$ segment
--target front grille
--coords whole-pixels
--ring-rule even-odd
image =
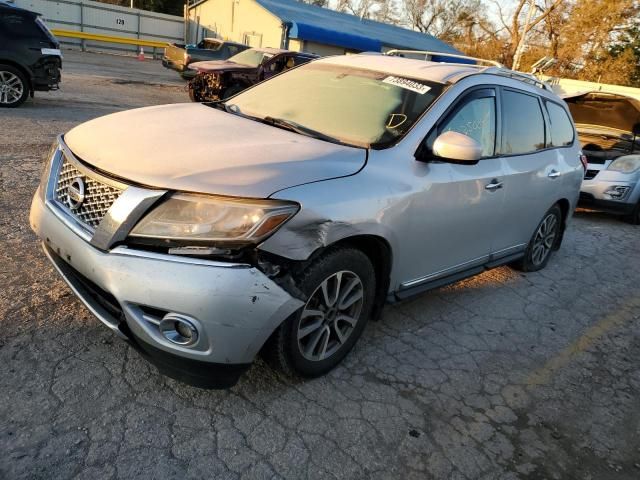
[[[109,209],[122,192],[122,190],[102,182],[85,174],[76,168],[65,158],[61,167],[56,186],[55,197],[58,202],[68,207],[67,196],[69,186],[76,178],[80,177],[84,181],[85,187],[85,198],[79,208],[75,209],[71,209],[71,213],[82,222],[95,229],[98,225]]]
[[[585,172],[584,180],[590,180],[596,177],[600,170],[592,170],[590,169]]]

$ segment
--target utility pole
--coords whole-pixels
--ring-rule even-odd
[[[520,66],[520,61],[526,47],[526,38],[529,32],[529,28],[534,10],[535,10],[535,0],[529,0],[529,7],[523,31],[515,53],[513,59],[512,70],[517,70]]]

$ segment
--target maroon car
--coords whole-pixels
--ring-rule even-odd
[[[318,58],[315,54],[291,51],[273,48],[252,48],[237,54],[227,60],[197,62],[190,64],[189,68],[198,72],[189,84],[189,93],[191,100],[196,102],[209,101],[214,101],[230,97],[249,87],[283,71]]]

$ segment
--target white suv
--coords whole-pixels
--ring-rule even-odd
[[[340,362],[358,339],[368,319],[379,314],[384,302],[394,302],[506,263],[530,272],[544,267],[559,244],[577,201],[584,172],[576,132],[564,102],[538,81],[497,67],[426,62],[384,55],[355,55],[316,60],[244,91],[225,102],[158,106],[113,114],[87,122],[60,137],[53,146],[43,180],[32,202],[31,223],[53,264],[88,308],[105,324],[134,345],[167,374],[206,388],[233,385],[259,352],[286,371],[308,376],[322,375]]]

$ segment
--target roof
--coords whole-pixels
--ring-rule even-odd
[[[318,63],[358,68],[380,72],[387,72],[411,78],[442,83],[456,79],[456,80],[468,75],[484,71],[488,67],[465,64],[435,62],[384,55],[350,55],[346,56],[340,56],[326,57],[313,62]]]
[[[255,0],[259,4],[290,25],[289,37],[298,38],[360,50],[367,50],[380,51],[382,46],[440,51],[444,53],[458,53],[454,48],[430,35],[367,19],[361,19],[356,16],[292,0]]]
[[[294,0],[254,0],[260,5],[280,19],[289,27],[288,32],[289,38],[300,39],[341,47],[358,51],[381,51],[383,46],[394,48],[407,49],[427,50],[453,54],[460,53],[451,46],[430,35],[383,23],[328,9]],[[191,8],[207,0],[201,0],[192,4]]]
[[[319,56],[315,54],[307,52],[300,52],[289,50],[277,48],[269,47],[252,47],[247,50],[252,50],[267,53],[269,53],[273,55],[277,55],[287,53],[292,53],[296,55],[296,56],[307,57],[312,59],[319,58]]]
[[[289,50],[284,49],[269,47],[251,47],[250,50],[253,50],[261,52],[270,53],[274,55],[287,52]]]
[[[220,38],[210,37],[206,37],[201,40],[211,41],[212,42],[229,45],[237,45],[246,47],[246,45],[242,43],[229,40],[225,40]]]
[[[9,10],[13,12],[19,12],[25,14],[27,14],[33,16],[39,16],[40,14],[36,12],[19,7],[11,3],[10,3],[0,0],[0,8],[6,9],[5,10],[5,11]]]
[[[448,63],[445,56],[443,61],[427,61],[390,55],[372,54],[359,54],[327,57],[314,61],[324,64],[358,68],[416,79],[442,83],[448,83],[453,84],[471,75],[478,74],[484,74],[493,75],[521,82],[537,90],[541,94],[557,98],[550,86],[527,74],[493,66],[465,64],[457,63],[457,58]]]

